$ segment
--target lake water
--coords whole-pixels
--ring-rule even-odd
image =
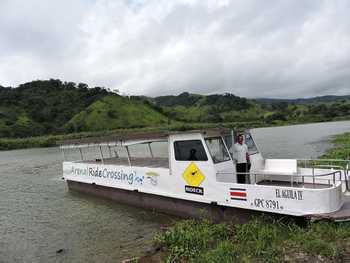
[[[61,163],[61,154],[57,148],[45,148],[41,149],[31,149],[0,152],[0,262],[118,262],[123,259],[140,255],[150,248],[153,236],[163,224],[169,223],[172,219],[167,216],[142,210],[93,197],[68,192],[65,183],[61,179],[62,172]],[[350,130],[350,121],[254,129],[252,133],[265,157],[292,158],[306,158],[319,156],[332,145],[329,143],[330,136]],[[56,252],[63,249],[61,253]]]
[[[265,158],[316,158],[323,154],[324,152],[332,147],[330,140],[332,136],[342,133],[350,132],[350,121],[342,121],[340,122],[333,122],[321,123],[307,124],[288,126],[265,128],[260,128],[252,130],[253,137],[257,143],[260,150]]]

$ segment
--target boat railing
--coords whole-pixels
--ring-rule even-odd
[[[350,191],[349,179],[350,171],[350,161],[349,159],[345,160],[341,159],[298,159],[297,162],[297,167],[300,168],[311,168],[313,172],[313,174],[315,169],[329,169],[334,170],[341,171],[344,177],[343,181],[344,180],[347,192],[348,191]]]
[[[350,164],[350,160],[336,159],[298,159],[297,162],[298,167],[307,168],[315,167],[319,167],[324,166],[324,168],[330,168],[341,169],[349,171]]]
[[[342,172],[338,170],[333,171],[321,174],[315,174],[313,171],[312,174],[299,174],[289,173],[291,174],[282,173],[283,177],[289,177],[289,180],[283,181],[287,183],[286,186],[289,185],[292,187],[296,184],[299,186],[304,187],[311,184],[312,188],[316,188],[321,185],[322,181],[322,188],[326,188],[324,186],[332,187],[336,186],[336,182],[342,182]],[[254,184],[257,184],[262,181],[270,181],[273,185],[273,177],[277,177],[275,176],[280,174],[276,173],[271,173],[251,171],[252,172],[244,173],[221,172],[217,172],[217,177],[221,175],[245,175],[247,179],[247,183],[250,184],[249,181],[252,175],[254,179]],[[264,178],[258,182],[257,177],[260,176]],[[311,181],[304,179],[311,178]]]
[[[69,159],[66,155],[66,151],[72,151],[77,150],[78,156],[71,160],[77,162],[85,161],[100,162],[103,164],[109,159],[122,158],[126,158],[128,162],[129,166],[132,166],[132,160],[139,157],[144,158],[156,159],[160,155],[158,151],[152,147],[152,143],[163,143],[168,141],[161,139],[151,139],[149,140],[136,140],[128,142],[119,141],[111,142],[94,143],[80,144],[76,144],[61,145],[60,148],[62,153],[63,161],[68,161]],[[137,145],[147,145],[147,149],[143,149],[144,151],[142,156],[136,156],[130,152],[130,148]],[[86,151],[92,155],[89,158],[87,154],[83,154],[83,149],[92,149],[94,150]],[[170,160],[168,160],[169,164],[170,167]]]

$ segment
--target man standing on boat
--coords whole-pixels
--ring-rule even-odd
[[[247,174],[249,171],[249,165],[250,161],[249,156],[248,149],[247,145],[243,142],[243,136],[244,135],[240,134],[237,137],[237,142],[233,145],[232,150],[233,157],[236,161],[237,182],[238,183],[243,183],[241,184],[249,183],[249,178]]]

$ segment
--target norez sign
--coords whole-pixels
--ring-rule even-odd
[[[185,188],[185,192],[188,193],[196,194],[200,195],[204,195],[204,188],[200,187],[198,187],[186,185]]]

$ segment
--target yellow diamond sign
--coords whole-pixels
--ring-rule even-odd
[[[194,162],[191,162],[187,168],[185,170],[183,174],[183,177],[189,186],[193,186],[198,187],[204,181],[205,177],[200,170],[196,165]]]

